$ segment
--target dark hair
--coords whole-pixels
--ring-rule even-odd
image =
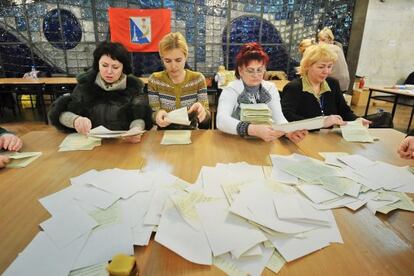
[[[263,62],[266,67],[269,61],[269,57],[268,56],[259,43],[255,42],[251,42],[243,45],[240,49],[236,57],[236,63],[235,74],[238,79],[240,78],[239,69],[237,69],[243,65],[246,66],[253,60],[256,60],[260,62]]]
[[[130,60],[130,56],[128,52],[125,47],[121,44],[116,42],[101,42],[98,46],[93,53],[94,60],[93,63],[93,69],[97,72],[99,72],[99,60],[103,55],[107,55],[113,59],[118,61],[123,64],[123,73],[128,75],[128,74],[132,73],[132,69]]]

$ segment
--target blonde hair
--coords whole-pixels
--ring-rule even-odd
[[[333,34],[333,33],[330,28],[326,27],[324,27],[318,34],[318,39],[322,39],[320,38],[327,40],[331,42],[333,42],[335,38]]]
[[[337,59],[337,54],[330,49],[329,45],[319,44],[317,45],[313,45],[308,47],[304,53],[302,59],[298,68],[298,73],[302,76],[306,75],[310,67],[311,66],[315,63],[319,61],[326,61],[331,62],[329,61],[335,62]]]
[[[307,48],[312,45],[315,45],[316,44],[314,39],[312,39],[306,38],[308,39],[303,39],[298,45],[298,50],[301,55],[303,55],[303,54],[306,49]]]
[[[188,55],[188,46],[186,40],[183,35],[179,32],[174,32],[176,33],[170,33],[164,36],[161,40],[159,44],[159,52],[161,57],[168,51],[170,51],[176,49],[181,49],[184,54],[186,58]]]

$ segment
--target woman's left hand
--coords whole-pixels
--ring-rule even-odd
[[[362,118],[359,119],[362,121],[363,126],[367,127],[368,129],[369,127],[369,125],[373,122],[366,119]]]
[[[203,106],[200,102],[197,102],[193,104],[188,111],[189,114],[195,111],[197,113],[197,117],[200,123],[204,121],[206,117],[206,111]]]
[[[297,143],[303,140],[308,133],[308,131],[306,130],[298,130],[296,131],[287,133],[286,135],[292,142]]]
[[[123,139],[125,142],[132,143],[139,143],[141,141],[142,135],[143,134],[139,134],[137,135],[124,137]],[[129,132],[134,132],[135,128],[138,131],[143,130],[137,127],[134,127],[130,129]]]

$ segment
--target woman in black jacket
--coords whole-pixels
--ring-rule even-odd
[[[77,77],[78,83],[72,94],[60,98],[54,102],[48,115],[52,124],[62,131],[76,131],[82,134],[87,134],[93,128],[102,125],[107,128],[113,130],[126,130],[135,128],[140,130],[152,128],[152,122],[151,117],[152,111],[148,104],[148,98],[143,92],[143,82],[131,74],[132,70],[127,50],[119,43],[102,42],[93,53],[94,57],[93,68]],[[137,143],[142,139],[140,135],[125,138],[128,142]]]
[[[321,116],[327,116],[325,119],[324,127],[330,127],[333,125],[344,125],[346,121],[355,120],[357,117],[347,105],[337,80],[328,77],[332,70],[333,65],[336,60],[336,54],[325,45],[314,45],[307,48],[300,63],[299,72],[302,78],[293,80],[285,86],[281,95],[281,101],[283,113],[288,121],[294,121]],[[364,125],[368,126],[370,121],[362,119]]]

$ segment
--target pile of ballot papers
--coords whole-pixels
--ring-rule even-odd
[[[255,124],[269,124],[269,125],[273,122],[272,119],[272,115],[271,111],[267,105],[268,104],[241,104],[240,107],[240,120],[242,121],[249,122]]]
[[[4,273],[4,275],[66,275],[84,270],[100,270],[116,253],[134,255],[133,245],[147,246],[152,232],[156,232],[154,240],[187,260],[199,264],[216,266],[231,275],[261,275],[265,267],[277,273],[286,262],[290,262],[335,243],[344,243],[331,208],[345,207],[355,210],[365,205],[373,212],[387,213],[395,209],[414,211],[414,204],[403,192],[414,192],[414,175],[406,167],[398,167],[385,163],[372,161],[360,155],[350,155],[346,153],[326,152],[320,154],[325,158],[325,162],[296,154],[288,156],[270,155],[273,166],[265,167],[244,163],[218,164],[214,167],[203,166],[195,183],[191,185],[183,180],[165,171],[155,167],[150,170],[124,170],[120,169],[92,170],[70,179],[70,185],[65,189],[38,200],[52,217],[40,223],[41,230]]]
[[[91,150],[95,148],[96,147],[101,145],[101,138],[88,137],[88,136],[82,134],[76,133],[71,133],[66,136],[59,146],[59,151],[68,151],[87,150]]]

